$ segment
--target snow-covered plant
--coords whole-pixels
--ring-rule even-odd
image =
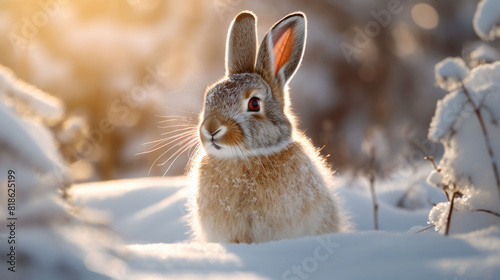
[[[488,45],[484,44],[480,45],[471,52],[469,56],[470,60],[470,67],[474,67],[478,65],[488,63],[492,63],[498,60],[500,60],[500,53],[494,48]]]
[[[474,15],[473,26],[475,31],[480,38],[484,40],[493,40],[500,37],[500,1],[496,0],[481,0],[478,5],[477,9]]]
[[[71,181],[53,134],[48,125],[61,121],[64,115],[64,106],[60,100],[16,78],[10,70],[4,67],[0,67],[0,149],[2,153],[0,160],[0,165],[2,171],[13,169],[23,174],[22,178],[24,185],[31,186],[18,189],[20,199],[26,199],[36,196],[49,190],[58,190],[66,186]],[[3,179],[7,174],[0,174]]]
[[[460,86],[463,79],[469,74],[469,70],[461,58],[447,58],[435,65],[435,73],[436,83],[442,88],[449,91],[455,89]]]
[[[449,201],[437,204],[430,212],[429,220],[441,233],[458,232],[465,232],[491,225],[500,223],[500,178],[499,174],[500,152],[500,62],[492,62],[498,55],[486,46],[480,46],[471,53],[471,66],[478,66],[470,70],[461,58],[447,58],[436,65],[435,71],[437,85],[450,92],[438,102],[435,114],[430,125],[428,136],[430,140],[442,142],[444,149],[444,154],[439,163],[427,179],[430,184],[443,189]],[[474,22],[476,32],[482,39],[493,39],[499,35],[498,23],[500,18],[500,2],[485,0],[479,3]]]
[[[12,71],[0,65],[0,98],[7,107],[10,111],[14,111],[23,116],[30,116],[36,118],[41,122],[52,124],[58,121],[63,117],[64,111],[64,106],[60,100],[25,82],[16,78]]]
[[[59,143],[50,127],[63,121],[64,107],[60,100],[20,80],[7,68],[0,66],[0,178],[1,196],[0,207],[6,211],[0,211],[0,219],[7,222],[7,217],[17,219],[8,221],[9,233],[0,237],[9,239],[8,265],[9,271],[1,273],[17,273],[20,279],[35,279],[42,275],[48,279],[73,279],[77,278],[96,279],[120,278],[120,273],[109,271],[108,265],[120,269],[120,260],[114,257],[109,236],[83,222],[82,217],[73,214],[77,209],[61,197],[61,191],[71,184],[72,178],[59,148]],[[66,129],[66,138],[71,139],[71,132],[75,125]],[[95,240],[107,240],[108,244],[104,245]]]

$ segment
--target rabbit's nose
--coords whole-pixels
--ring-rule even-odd
[[[214,136],[219,133],[221,131],[220,127],[218,130],[212,133],[211,134],[212,137],[216,137]]]
[[[227,127],[225,126],[221,126],[217,127],[214,129],[209,127],[208,129],[206,126],[202,126],[201,131],[203,135],[204,135],[206,139],[213,139],[211,140],[219,139],[222,137],[223,137],[227,130]]]

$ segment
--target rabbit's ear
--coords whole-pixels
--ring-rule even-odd
[[[296,12],[286,16],[274,25],[268,32],[263,40],[258,53],[256,67],[256,72],[264,77],[264,79],[273,86],[284,87],[294,74],[301,62],[305,47],[306,35],[306,18],[304,14],[300,12]]]
[[[237,73],[249,73],[254,72],[257,47],[256,16],[251,12],[245,11],[238,14],[232,22],[228,32],[226,47],[226,75],[230,76]]]

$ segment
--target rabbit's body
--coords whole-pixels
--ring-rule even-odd
[[[239,159],[228,160],[205,155],[198,164],[199,180],[197,202],[200,225],[207,240],[214,242],[243,242],[247,243],[260,242],[335,232],[339,230],[339,218],[335,203],[326,186],[325,175],[321,170],[322,162],[312,160],[305,142],[294,142],[280,152],[267,156],[251,156],[247,160]]]
[[[255,17],[252,13],[244,12],[238,15],[231,25],[227,43],[226,60],[226,77],[207,89],[203,111],[200,117],[200,139],[203,147],[195,158],[192,173],[198,189],[193,201],[192,215],[196,233],[203,239],[212,242],[252,243],[336,232],[345,227],[341,218],[338,203],[326,185],[330,184],[331,175],[323,160],[305,137],[297,129],[289,107],[287,84],[300,64],[305,46],[306,26],[305,16],[301,13],[290,14],[275,25],[267,34],[257,53]]]

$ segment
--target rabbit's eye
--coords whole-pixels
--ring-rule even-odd
[[[253,97],[249,100],[248,105],[248,111],[253,112],[259,112],[260,110],[260,99],[256,97]]]

